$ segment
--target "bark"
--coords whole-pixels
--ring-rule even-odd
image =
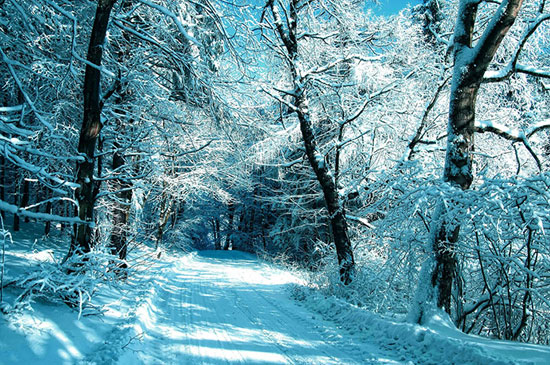
[[[309,119],[309,115],[302,111],[305,104],[304,95],[302,92],[296,99],[296,105],[298,108],[298,117],[308,160],[322,189],[325,202],[328,211],[330,224],[338,260],[340,267],[340,277],[342,282],[346,284],[351,283],[354,273],[354,261],[352,249],[347,229],[347,225],[344,208],[339,195],[334,177],[331,173],[328,163],[322,158],[318,150],[311,123]]]
[[[96,142],[102,127],[101,116],[100,90],[101,72],[97,68],[87,65],[85,75],[83,92],[84,96],[84,113],[78,147],[78,151],[85,156],[85,161],[77,163],[77,182],[80,186],[75,193],[79,208],[78,217],[87,223],[77,224],[75,236],[68,255],[78,252],[85,253],[91,251],[92,229],[91,225],[94,221],[94,205],[95,201],[94,190],[94,180],[93,176],[95,164],[95,158]],[[117,0],[99,0],[97,6],[88,50],[87,59],[92,64],[100,66],[102,60],[103,48],[111,11]]]
[[[311,122],[304,80],[301,79],[297,66],[298,51],[297,36],[297,25],[298,15],[296,11],[298,4],[298,0],[291,0],[287,25],[287,30],[284,29],[282,20],[273,1],[268,1],[267,5],[271,10],[277,32],[285,47],[288,57],[288,62],[293,82],[295,96],[294,105],[298,118],[308,160],[314,172],[322,190],[328,213],[339,265],[340,279],[345,284],[349,284],[353,279],[355,271],[355,266],[351,242],[349,238],[343,203],[340,198],[336,184],[335,178],[328,163],[320,153]]]
[[[21,184],[24,180],[24,174],[23,170],[16,166],[15,171],[15,177],[14,204],[21,207]],[[12,227],[13,231],[20,231],[20,219],[19,215],[15,212],[13,219],[13,225]],[[25,103],[25,100],[21,90],[17,89],[17,102],[19,106]],[[17,127],[22,127],[19,119],[16,123]]]
[[[163,185],[163,191],[160,198],[161,199],[159,213],[159,218],[157,227],[156,242],[156,249],[160,248],[162,244],[164,233],[165,228],[170,218],[174,201],[173,203],[172,197],[169,197],[165,190],[167,186]],[[160,251],[159,254],[160,257]]]
[[[220,227],[220,223],[218,218],[216,218],[212,220],[212,226],[213,230],[214,242],[215,250],[220,250],[221,248],[221,244]]]
[[[225,243],[223,247],[223,250],[228,250],[232,245],[233,223],[234,218],[235,206],[234,204],[231,200],[228,204],[228,225]]]
[[[45,223],[44,235],[47,236],[48,236],[51,230],[51,221],[49,220],[48,219]],[[48,214],[52,214],[53,209],[52,202],[48,202],[46,205],[46,213]]]
[[[14,204],[19,206],[20,198],[20,189],[21,181],[19,181],[19,176],[16,175],[15,183],[14,200]],[[16,232],[20,230],[20,220],[19,216],[16,212],[13,216],[13,222],[12,229],[15,233]],[[16,174],[20,173],[19,169],[16,169]]]
[[[30,184],[28,180],[24,178],[23,181],[23,191],[20,208],[21,207],[26,207],[29,205],[30,197]],[[29,223],[30,220],[29,217],[24,216],[24,221],[25,223]]]
[[[132,197],[132,184],[129,179],[119,177],[113,181],[113,188],[115,192],[115,199],[112,206],[113,226],[111,233],[110,243],[111,253],[118,256],[120,260],[126,260],[128,248],[127,227],[130,214],[130,210]],[[125,122],[123,118],[127,113],[121,106],[128,96],[127,85],[121,85],[122,76],[120,70],[118,79],[112,89],[117,92],[115,114],[121,116],[115,121],[117,132],[123,136],[126,134]],[[121,145],[116,136],[113,144],[114,150],[111,167],[113,171],[119,174],[122,169],[126,164],[126,159],[121,149]],[[123,64],[129,51],[129,46],[121,46],[117,52],[117,61],[121,64]],[[121,6],[125,10],[129,10],[130,6],[130,1],[123,1]],[[125,40],[129,43],[129,34],[123,30],[122,35]],[[118,264],[123,268],[127,264]]]

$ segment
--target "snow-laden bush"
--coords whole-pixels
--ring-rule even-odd
[[[461,258],[461,278],[464,283],[464,301],[457,303],[457,321],[463,330],[501,338],[541,343],[548,343],[550,336],[547,324],[550,317],[550,291],[547,284],[550,266],[550,248],[546,232],[550,227],[550,218],[548,214],[550,207],[550,175],[544,174],[539,176],[501,180],[495,179],[483,181],[477,189],[465,195],[468,210],[466,216],[468,220],[465,225],[458,250]]]
[[[328,293],[342,297],[352,303],[380,313],[406,314],[408,310],[419,280],[419,272],[423,262],[433,254],[430,230],[436,205],[443,204],[446,218],[459,223],[461,227],[459,242],[455,250],[458,263],[457,278],[454,283],[453,320],[464,331],[498,338],[548,344],[550,336],[547,324],[550,319],[550,289],[547,284],[550,266],[550,248],[546,232],[550,227],[550,220],[547,213],[550,209],[550,174],[544,174],[531,177],[480,179],[475,188],[465,191],[451,187],[437,178],[421,175],[417,166],[412,164],[386,174],[365,189],[363,202],[367,202],[352,212],[368,220],[373,227],[352,227],[358,275],[350,286],[342,286],[336,274],[333,257],[325,254],[319,256],[328,258],[320,263],[324,270],[311,274],[310,283]],[[316,248],[330,253],[330,246],[318,244]]]
[[[117,286],[120,278],[127,276],[126,269],[121,268],[120,262],[114,256],[95,250],[89,253],[72,255],[64,262],[60,263],[55,260],[44,260],[39,262],[28,271],[15,280],[13,285],[22,291],[15,301],[14,308],[20,308],[30,306],[36,299],[43,299],[63,302],[69,306],[78,309],[79,315],[98,312],[98,308],[91,301],[101,285]]]

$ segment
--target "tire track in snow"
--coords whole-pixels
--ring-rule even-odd
[[[369,363],[370,356],[364,352],[365,345],[353,343],[330,323],[316,319],[317,315],[294,303],[284,285],[293,280],[288,273],[270,267],[244,254],[229,251],[187,255],[173,260],[171,268],[163,272],[153,296],[150,301],[151,305],[146,312],[151,318],[141,320],[147,327],[143,341],[135,352],[142,363],[153,364],[361,364]],[[137,362],[118,362],[122,364]]]
[[[268,298],[263,292],[257,288],[252,287],[254,294],[264,302],[268,306],[274,309],[275,313],[280,313],[279,317],[286,318],[285,322],[271,320],[266,326],[270,328],[285,328],[295,334],[307,334],[307,338],[315,338],[323,345],[317,346],[316,351],[320,352],[324,355],[323,364],[365,364],[364,351],[360,351],[360,346],[354,346],[349,339],[345,341],[343,336],[331,330],[330,326],[334,325],[316,319],[316,316],[311,313],[304,313],[303,308],[292,302],[285,307],[277,302],[276,298]],[[317,361],[305,361],[304,363],[308,364],[317,363]],[[247,278],[241,277],[244,283]],[[271,319],[268,316],[263,318]]]
[[[211,327],[212,333],[216,335],[216,340],[220,348],[223,352],[223,360],[231,364],[240,363],[245,364],[265,362],[258,360],[254,360],[250,358],[252,354],[256,350],[246,349],[240,349],[233,345],[233,347],[225,345],[246,342],[246,339],[241,337],[239,333],[245,329],[250,330],[255,330],[259,335],[263,330],[252,317],[247,315],[240,305],[236,304],[237,299],[234,290],[224,288],[227,283],[223,278],[208,272],[208,268],[215,268],[216,264],[197,260],[194,264],[201,268],[193,278],[195,283],[196,292],[200,293],[198,301],[192,303],[205,308],[211,308],[213,316],[211,319]],[[297,363],[294,359],[286,355],[283,348],[273,341],[265,342],[266,337],[262,338],[262,350],[270,350],[273,354],[278,354],[277,363]]]
[[[353,346],[348,342],[342,341],[336,342],[326,338],[326,328],[327,324],[314,320],[312,314],[304,310],[293,302],[288,300],[288,296],[282,286],[277,286],[278,290],[268,291],[261,285],[249,284],[246,291],[233,289],[229,291],[234,298],[234,306],[244,313],[247,317],[262,333],[287,359],[290,364],[317,364],[321,362],[325,364],[364,364],[363,352],[358,350],[357,346]],[[301,342],[301,346],[309,347],[316,355],[314,359],[309,358],[303,354],[296,353],[296,343],[293,347],[292,340],[304,338]],[[274,270],[255,261],[252,265],[257,275],[262,275],[262,270]],[[241,274],[238,282],[247,283],[252,279]],[[210,264],[224,265],[218,259]],[[324,333],[319,332],[319,328],[325,329]],[[253,308],[249,303],[255,304],[257,308]],[[288,308],[278,302],[283,301]],[[330,337],[337,336],[332,332]],[[271,294],[269,300],[267,294]]]
[[[241,298],[236,291],[232,290],[234,307],[239,309],[253,326],[257,328],[259,332],[263,333],[264,338],[268,340],[274,347],[278,349],[280,353],[287,361],[286,363],[293,364],[299,364],[301,363],[298,359],[294,358],[290,355],[288,350],[284,343],[279,339],[267,330],[261,321],[258,316],[253,314],[252,311],[246,310],[247,305],[242,302]]]
[[[214,308],[213,312],[214,316],[214,321],[212,321],[211,331],[215,336],[215,340],[217,343],[223,357],[223,362],[228,364],[235,363],[239,363],[243,364],[246,363],[245,358],[238,352],[233,352],[237,358],[231,358],[227,353],[233,349],[224,344],[230,344],[232,340],[229,335],[228,331],[225,327],[219,328],[217,326],[223,323],[223,318],[220,316],[218,308]],[[205,290],[213,284],[205,285],[205,280],[198,275],[194,278],[196,283],[194,288],[199,290],[191,290],[194,292],[199,292],[198,300],[191,302],[204,308],[208,308],[210,303],[205,299],[212,294]]]
[[[288,318],[288,324],[294,328],[298,328],[302,332],[307,331],[310,337],[317,337],[328,347],[319,349],[326,356],[328,363],[341,364],[345,363],[354,364],[363,364],[365,359],[361,359],[362,352],[356,347],[351,345],[349,339],[346,343],[342,337],[332,332],[327,326],[314,320],[315,316],[309,317],[313,320],[310,320],[306,317],[300,316],[269,299],[259,291],[255,290],[257,295],[270,306],[274,308],[286,318]],[[351,354],[355,359],[349,358]],[[345,348],[345,353],[341,351]],[[334,357],[336,353],[338,357]]]

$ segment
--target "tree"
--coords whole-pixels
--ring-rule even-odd
[[[317,140],[312,124],[306,87],[307,77],[299,65],[298,42],[299,0],[289,0],[288,9],[282,9],[286,15],[284,24],[280,14],[279,5],[275,4],[273,0],[269,0],[265,6],[269,9],[274,22],[275,31],[283,46],[286,53],[285,57],[289,71],[293,89],[289,94],[293,99],[293,103],[288,105],[296,114],[298,118],[308,161],[314,172],[322,190],[328,213],[339,265],[340,279],[345,284],[351,283],[354,277],[355,265],[351,243],[348,233],[348,226],[345,214],[345,210],[338,192],[338,187],[330,166],[318,149]]]
[[[102,98],[100,85],[101,79],[101,64],[108,24],[111,12],[116,0],[98,0],[93,26],[91,31],[87,57],[88,62],[86,68],[83,91],[84,97],[84,112],[78,147],[78,151],[85,156],[85,160],[77,163],[76,170],[76,181],[79,186],[76,192],[76,196],[78,203],[78,216],[84,223],[77,224],[75,237],[69,250],[68,257],[76,252],[86,253],[91,251],[92,243],[92,225],[94,221],[94,206],[97,193],[94,180],[96,143],[103,125],[101,114],[106,94]]]
[[[501,2],[490,16],[490,20],[476,43],[474,39],[481,1],[473,0],[461,0],[459,6],[454,33],[451,44],[454,62],[451,85],[448,119],[446,154],[443,181],[448,183],[453,188],[464,190],[469,189],[474,178],[473,165],[474,137],[479,126],[475,117],[477,96],[487,71],[504,38],[514,23],[522,6],[523,0],[509,0]],[[455,247],[459,238],[461,223],[446,210],[441,202],[434,215],[432,230],[433,261],[428,261],[421,280],[428,282],[419,284],[419,292],[424,296],[420,301],[429,303],[433,302],[450,314],[453,291],[453,283],[458,274]],[[519,45],[510,65],[508,77],[514,72],[528,72],[533,75],[549,77],[544,72],[528,71],[517,64],[517,59],[526,40],[541,23],[550,17],[544,14],[544,1],[540,8],[541,15],[532,23],[519,41]],[[415,315],[414,321],[421,322],[425,319],[425,309],[420,309]],[[431,285],[428,290],[423,285]],[[420,304],[417,297],[415,305]],[[456,294],[460,297],[460,289]]]

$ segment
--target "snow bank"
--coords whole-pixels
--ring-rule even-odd
[[[542,346],[487,339],[462,333],[444,319],[447,316],[433,316],[426,326],[421,326],[397,320],[393,320],[357,307],[335,297],[325,296],[309,288],[301,286],[294,286],[291,291],[292,296],[307,308],[319,313],[326,319],[334,322],[353,336],[358,337],[361,341],[377,345],[402,361],[417,364],[493,364],[497,365],[516,364],[550,364],[550,348]]]

